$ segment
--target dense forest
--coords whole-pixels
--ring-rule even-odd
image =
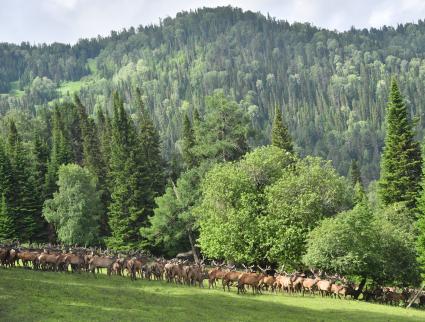
[[[124,250],[142,248],[167,257],[189,249],[208,257],[248,263],[269,263],[295,269],[305,265],[372,279],[381,283],[418,284],[421,264],[425,265],[425,200],[420,143],[425,123],[422,113],[425,71],[425,23],[340,32],[319,29],[309,24],[289,23],[231,7],[181,12],[174,18],[165,18],[160,24],[113,32],[107,37],[80,40],[77,44],[22,45],[0,44],[0,241],[49,242],[88,246],[98,245]]]
[[[82,101],[91,115],[102,106],[112,110],[109,98],[115,89],[128,99],[132,96],[131,89],[137,86],[141,88],[147,108],[160,132],[164,155],[169,161],[177,149],[176,145],[182,125],[182,114],[197,107],[202,112],[205,107],[205,98],[217,89],[222,89],[242,106],[251,119],[252,130],[256,132],[249,143],[252,147],[268,143],[275,105],[282,106],[298,152],[303,155],[313,154],[331,160],[341,174],[347,174],[352,158],[358,160],[362,176],[366,182],[376,179],[379,173],[379,158],[384,136],[383,120],[390,76],[397,74],[411,114],[417,117],[420,138],[425,124],[420,106],[424,100],[422,86],[425,75],[424,52],[425,22],[366,30],[352,30],[341,33],[317,28],[308,24],[289,23],[238,9],[226,7],[179,13],[175,18],[165,18],[160,25],[144,26],[112,33],[109,37],[81,40],[73,46],[58,44],[32,46],[26,43],[20,45],[4,44],[0,45],[0,93],[0,111],[3,115],[17,110],[29,118],[40,117],[39,109],[47,103],[67,93],[66,82],[75,81]]]

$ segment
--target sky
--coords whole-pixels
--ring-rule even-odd
[[[107,36],[113,30],[154,23],[158,23],[160,18],[174,17],[177,12],[204,7],[211,7],[231,5],[245,10],[258,11],[271,16],[291,22],[309,22],[316,26],[341,31],[349,29],[353,26],[360,28],[380,27],[384,25],[390,25],[395,26],[399,23],[415,22],[419,19],[425,19],[425,0],[246,0],[239,0],[231,1],[213,0],[207,1],[197,0],[48,0],[0,0],[0,42],[8,42],[19,43],[26,40],[32,44],[57,42],[74,43],[80,38],[95,37],[99,35]]]

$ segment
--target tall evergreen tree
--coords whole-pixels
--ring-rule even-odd
[[[283,149],[287,151],[292,153],[293,151],[293,144],[292,139],[289,133],[288,128],[284,125],[280,109],[277,106],[275,109],[275,116],[272,129],[271,138],[272,145]]]
[[[69,137],[60,111],[58,106],[55,106],[53,113],[52,128],[52,144],[48,166],[45,181],[44,194],[45,198],[50,198],[57,189],[57,173],[60,165],[68,163],[73,161],[73,152]]]
[[[3,193],[1,198],[0,209],[0,241],[12,240],[16,236],[15,229],[14,221],[7,203],[5,193]]]
[[[390,95],[386,113],[386,132],[385,145],[381,161],[381,177],[379,183],[379,195],[384,205],[388,205],[397,202],[405,202],[407,207],[411,208],[415,208],[416,204],[416,200],[420,191],[421,169],[421,152],[419,144],[414,138],[414,132],[412,124],[409,118],[408,111],[395,79],[392,79]]]
[[[22,241],[32,241],[36,239],[41,227],[42,220],[41,213],[40,205],[37,201],[35,193],[35,183],[32,174],[32,169],[27,151],[25,151],[16,127],[15,123],[11,120],[9,129],[7,149],[11,163],[12,180],[10,200],[8,202],[9,207],[8,210],[13,214],[15,237]]]
[[[13,239],[15,235],[13,216],[7,203],[10,198],[12,191],[12,175],[13,175],[10,161],[5,149],[4,143],[0,141],[0,193],[2,197],[2,201],[0,207],[0,240]]]
[[[47,144],[43,142],[42,138],[40,134],[36,132],[33,145],[33,164],[31,168],[32,172],[32,176],[34,184],[34,196],[37,210],[40,215],[42,212],[43,204],[45,199],[44,190],[44,184],[47,171],[47,166],[49,157],[49,153]],[[39,229],[37,234],[36,239],[41,241],[47,239],[48,224],[42,216],[38,218],[38,225]]]
[[[134,248],[140,243],[140,235],[139,230],[143,223],[146,219],[142,193],[143,185],[141,185],[144,175],[141,171],[141,157],[137,142],[137,136],[133,122],[129,118],[125,110],[122,99],[115,93],[113,98],[114,112],[112,122],[110,166],[110,180],[111,202],[109,206],[109,224],[111,231],[111,235],[107,240],[107,246],[115,249]]]
[[[83,154],[82,161],[83,165],[96,177],[97,189],[100,192],[103,209],[101,209],[101,219],[100,232],[102,236],[108,235],[109,230],[107,216],[107,207],[110,201],[110,194],[107,185],[107,166],[102,152],[100,139],[97,127],[93,120],[87,116],[86,109],[82,104],[78,96],[75,94],[74,98],[79,120],[79,127],[81,131],[82,145]]]
[[[195,164],[195,157],[193,153],[193,148],[195,145],[195,140],[194,131],[188,115],[186,114],[185,114],[183,122],[182,145],[182,155],[183,161],[184,161],[187,168],[192,168]]]
[[[349,177],[353,186],[353,187],[358,183],[362,186],[363,186],[363,182],[362,182],[360,170],[358,166],[357,160],[352,160],[349,171]]]
[[[139,185],[144,188],[141,192],[142,201],[140,199],[141,205],[144,209],[141,225],[145,227],[148,223],[148,216],[152,216],[155,205],[155,198],[163,193],[165,184],[164,163],[161,154],[160,140],[159,135],[146,109],[139,89],[136,90],[139,115],[139,130],[138,141],[135,148],[138,149],[139,166]]]

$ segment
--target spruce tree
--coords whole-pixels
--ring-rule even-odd
[[[392,79],[391,90],[388,104],[386,112],[386,133],[384,149],[381,160],[381,174],[379,184],[379,195],[384,205],[388,205],[397,202],[405,202],[406,206],[412,209],[416,207],[416,200],[420,191],[421,169],[421,152],[419,144],[414,138],[414,132],[412,124],[409,118],[408,111],[395,79]]]
[[[137,147],[137,136],[133,122],[129,118],[124,108],[122,99],[115,93],[113,99],[114,112],[113,114],[111,134],[110,176],[109,180],[111,195],[111,202],[109,206],[109,224],[111,231],[111,235],[107,240],[108,247],[116,249],[135,248],[140,242],[140,237],[139,230],[145,218],[145,211],[143,203],[144,199],[141,190],[145,188],[141,183],[145,174],[140,173],[141,168],[140,163],[141,159],[140,151]]]
[[[161,154],[160,140],[159,135],[146,109],[139,89],[137,89],[137,100],[139,115],[139,133],[135,148],[139,150],[138,154],[139,184],[143,188],[141,192],[141,205],[144,209],[143,217],[141,219],[141,225],[144,226],[148,223],[148,217],[152,215],[155,204],[155,198],[163,193],[165,184],[164,163]]]
[[[0,242],[5,241],[9,241],[14,239],[16,235],[14,221],[7,203],[6,199],[6,195],[7,194],[3,193],[1,198],[0,209]]]
[[[103,156],[99,134],[96,125],[93,120],[87,116],[86,109],[82,104],[78,96],[76,94],[74,98],[77,109],[79,120],[79,127],[81,131],[83,158],[82,162],[85,168],[86,168],[97,178],[97,190],[100,191],[103,208],[101,212],[101,223],[100,232],[102,236],[108,235],[109,230],[107,220],[107,207],[110,201],[110,194],[107,185],[106,174],[107,176],[107,168],[105,160]]]
[[[34,196],[37,208],[40,214],[42,213],[43,204],[45,199],[44,192],[44,183],[47,171],[47,166],[49,157],[49,153],[47,144],[43,142],[42,138],[40,133],[36,133],[33,145],[33,157],[32,176],[34,184]],[[44,241],[47,240],[48,223],[45,221],[44,217],[38,219],[38,224],[40,228],[35,238],[40,241]]]
[[[280,109],[276,107],[275,110],[275,117],[273,123],[272,129],[271,138],[272,145],[280,148],[292,153],[293,151],[293,146],[292,139],[289,133],[288,128],[284,125]]]
[[[13,239],[15,235],[13,216],[7,203],[11,196],[12,192],[12,177],[13,175],[9,158],[5,150],[4,143],[0,141],[0,193],[2,197],[2,202],[0,206],[0,240],[6,240]]]
[[[10,199],[8,202],[9,207],[8,210],[13,215],[15,235],[16,238],[22,241],[31,241],[35,240],[41,229],[41,210],[37,205],[37,201],[35,191],[35,183],[32,174],[32,166],[28,157],[28,153],[24,149],[15,124],[12,120],[9,127],[7,150],[11,162],[12,180]]]
[[[357,160],[352,160],[349,171],[349,177],[351,181],[353,187],[358,183],[362,186],[363,186],[363,182],[362,182],[360,170],[358,166]]]
[[[50,198],[57,189],[57,173],[60,165],[69,163],[74,161],[71,143],[60,111],[58,106],[55,106],[53,114],[52,127],[52,144],[48,166],[45,180],[44,193],[45,198]]]
[[[183,122],[182,146],[182,155],[183,161],[184,161],[187,168],[191,168],[196,165],[195,164],[195,157],[193,151],[192,151],[195,144],[195,140],[194,131],[188,115],[186,114],[185,114]]]

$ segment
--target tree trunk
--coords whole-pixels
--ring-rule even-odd
[[[354,295],[354,299],[357,300],[360,295],[361,294],[364,287],[366,283],[366,278],[363,278],[360,283],[357,289],[355,290]]]
[[[192,231],[188,229],[188,234],[189,240],[195,263],[199,263],[199,258],[197,250],[193,240]]]

